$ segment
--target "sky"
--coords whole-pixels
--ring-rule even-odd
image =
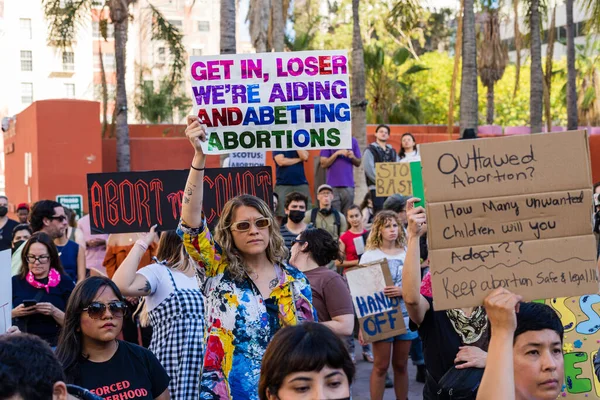
[[[457,10],[460,6],[460,1],[458,0],[424,0],[425,3],[428,7],[437,9],[444,8],[450,8],[454,10]]]

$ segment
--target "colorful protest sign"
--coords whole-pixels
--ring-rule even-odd
[[[12,250],[8,249],[0,252],[0,330],[0,334],[5,333],[12,324],[12,318],[11,314],[12,308],[12,284],[11,261]]]
[[[90,225],[94,233],[119,233],[148,231],[153,224],[158,224],[158,230],[174,230],[179,222],[184,188],[190,170],[165,170],[159,171],[88,174],[88,186]],[[270,167],[248,167],[246,168],[218,168],[205,170],[204,185],[203,210],[208,224],[211,228],[216,224],[226,202],[239,194],[250,194],[259,197],[271,206],[273,181]]]
[[[263,166],[265,165],[266,157],[264,152],[237,152],[229,154],[229,167],[244,167]]]
[[[544,302],[553,308],[559,315],[565,330],[563,345],[564,369],[565,380],[562,395],[558,398],[576,399],[586,399],[600,398],[600,383],[594,371],[594,359],[600,345],[600,295],[594,294],[592,295],[548,299]]]
[[[206,154],[218,154],[252,150],[339,149],[351,148],[351,120],[348,59],[346,50],[248,54],[190,57],[190,65],[194,110],[201,123],[206,124],[208,139],[203,148]]]
[[[591,183],[591,169],[587,134],[583,131],[428,144],[421,146],[421,150],[428,216],[428,236],[434,305],[439,310],[481,305],[487,293],[498,287],[504,287],[530,300],[551,296],[570,296],[598,293],[598,278],[596,270],[596,247],[591,225],[590,212],[592,204]]]
[[[384,287],[394,285],[386,259],[347,270],[345,275],[349,286],[355,310],[365,342],[372,342],[382,340],[402,334],[407,331],[405,326],[399,297],[390,298],[384,295]]]
[[[81,218],[83,215],[83,195],[74,194],[76,195],[56,195],[56,201],[65,207],[70,209],[77,214],[78,218]]]
[[[396,193],[406,196],[412,196],[420,198],[423,201],[416,205],[424,205],[425,201],[421,166],[421,162],[400,163],[396,162],[391,162],[387,163],[375,163],[376,173],[376,197],[388,197]]]

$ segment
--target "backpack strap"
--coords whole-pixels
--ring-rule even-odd
[[[339,239],[341,231],[341,218],[340,214],[337,210],[333,209],[334,219],[335,222],[334,223],[337,227],[338,239]]]
[[[317,215],[319,211],[319,209],[317,208],[313,208],[311,211],[311,223],[313,226],[314,228],[316,225],[316,221]]]

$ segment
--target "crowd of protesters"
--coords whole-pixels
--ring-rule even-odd
[[[362,152],[354,138],[351,149],[321,151],[320,166],[326,170],[326,182],[318,186],[313,204],[303,164],[308,158],[306,151],[275,152],[277,204],[272,209],[259,198],[243,194],[227,202],[213,231],[208,228],[203,212],[205,156],[201,146],[207,134],[195,117],[189,117],[186,134],[195,152],[185,187],[179,228],[175,231],[106,235],[93,235],[88,215],[76,221],[74,213],[50,199],[16,206],[17,222],[8,218],[8,198],[0,196],[0,250],[12,249],[13,328],[0,337],[0,399],[271,399],[349,399],[356,377],[354,340],[361,342],[363,359],[373,364],[370,379],[370,399],[383,399],[385,387],[393,387],[396,399],[408,399],[408,358],[417,366],[417,381],[424,383],[423,399],[491,399],[548,400],[557,398],[563,385],[563,327],[556,313],[547,305],[521,302],[520,297],[500,288],[490,294],[482,307],[437,311],[433,305],[426,236],[427,218],[424,208],[414,206],[420,200],[400,195],[378,198],[375,189],[375,162],[415,162],[421,160],[414,135],[403,134],[399,152],[389,144],[390,128],[382,124],[376,128],[375,141]],[[387,264],[394,284],[383,289],[386,296],[398,298],[407,332],[369,345],[363,341],[345,274],[349,268],[384,260]],[[364,199],[355,199],[353,169],[363,164],[369,192]],[[594,231],[600,235],[600,204],[595,195]]]

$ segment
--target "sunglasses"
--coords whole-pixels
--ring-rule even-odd
[[[307,242],[306,240],[296,239],[295,238],[292,242],[292,246],[297,243],[299,244],[303,244]]]
[[[230,224],[231,230],[235,231],[244,232],[250,230],[251,226],[252,226],[252,222],[248,221],[241,221]],[[259,229],[263,229],[269,227],[272,223],[270,218],[259,218],[253,221],[254,226]]]
[[[33,255],[27,255],[26,257],[26,261],[29,263],[34,264],[36,261],[40,263],[40,264],[44,264],[48,262],[50,260],[50,256],[48,255],[42,255],[38,257],[37,257]]]
[[[55,216],[47,217],[52,220],[57,220],[61,222],[65,222],[67,219],[67,217],[63,215],[59,215],[61,216]]]
[[[115,301],[107,304],[99,302],[93,302],[87,307],[82,310],[87,312],[91,319],[101,319],[104,315],[108,306],[110,312],[114,318],[123,318],[127,310],[127,306],[125,302],[119,301]]]

